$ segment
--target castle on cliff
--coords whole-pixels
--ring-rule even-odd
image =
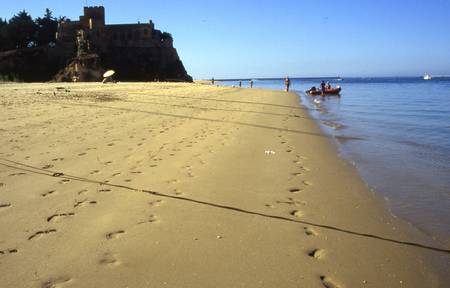
[[[74,40],[80,30],[84,32],[84,36],[87,40],[87,50],[94,50],[100,53],[105,52],[110,48],[115,47],[124,47],[155,48],[160,47],[173,48],[173,41],[170,33],[164,33],[154,28],[154,24],[150,19],[149,23],[127,24],[117,24],[107,25],[105,22],[105,9],[102,5],[97,7],[84,7],[84,15],[80,16],[78,21],[61,21],[58,25],[58,29],[56,35],[56,40],[58,44],[69,49],[73,47]]]
[[[54,45],[23,49],[0,53],[0,74],[15,73],[22,81],[73,81],[101,81],[103,72],[112,69],[116,71],[117,80],[126,81],[193,81],[187,73],[173,44],[173,39],[170,33],[158,31],[151,20],[147,23],[127,24],[105,24],[105,9],[102,5],[95,7],[84,7],[84,12],[78,21],[63,20],[58,23]]]

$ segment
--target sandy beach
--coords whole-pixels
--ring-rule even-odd
[[[446,287],[450,278],[448,272],[450,258],[447,247],[440,247],[417,230],[390,214],[382,201],[371,192],[350,164],[339,158],[330,138],[323,134],[294,93],[255,89],[243,89],[197,84],[169,83],[55,84],[0,84],[0,287],[338,287]]]

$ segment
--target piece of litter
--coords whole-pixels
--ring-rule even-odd
[[[222,239],[223,237],[219,235],[215,237],[218,239]]]
[[[276,152],[271,150],[266,150],[265,153],[267,155],[275,155]]]

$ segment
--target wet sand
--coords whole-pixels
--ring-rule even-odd
[[[115,85],[83,84],[0,84],[0,283],[6,287],[341,287],[445,287],[449,279],[445,273],[449,260],[448,252],[429,249],[437,246],[419,232],[389,214],[381,201],[369,191],[352,166],[337,157],[336,149],[299,104],[297,95],[280,91],[238,89],[197,84],[122,83]],[[431,259],[439,259],[440,267],[432,265]]]

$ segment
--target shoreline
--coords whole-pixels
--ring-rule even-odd
[[[317,104],[310,101],[309,97],[304,95],[301,90],[297,86],[293,88],[293,92],[297,93],[302,105],[308,108],[309,115],[317,124],[322,132],[329,136],[337,147],[339,157],[347,161],[356,168],[358,174],[368,186],[368,190],[373,190],[382,200],[391,214],[395,217],[398,217],[429,237],[436,241],[439,246],[449,248],[450,240],[449,235],[445,228],[446,221],[441,222],[439,226],[441,228],[436,228],[434,224],[437,219],[428,219],[428,223],[420,220],[420,212],[425,213],[430,212],[426,210],[418,211],[414,210],[408,211],[400,207],[406,203],[411,205],[415,204],[419,206],[425,204],[420,202],[413,202],[420,199],[413,199],[409,202],[401,202],[394,198],[399,196],[394,191],[402,191],[402,182],[385,184],[380,176],[379,171],[374,171],[368,172],[372,165],[378,161],[353,153],[358,150],[359,154],[365,151],[354,149],[358,142],[348,140],[360,140],[374,142],[362,136],[351,137],[351,135],[361,135],[361,131],[356,134],[354,129],[349,135],[343,129],[349,131],[353,126],[348,123],[344,124],[344,117],[339,120],[329,118],[327,105]],[[282,91],[282,81],[281,77],[277,82],[268,82],[265,84],[259,83],[256,88]],[[373,181],[374,177],[378,177],[378,181]],[[442,205],[435,208],[442,209]],[[366,149],[367,154],[372,152]],[[430,214],[425,214],[426,217],[430,217]],[[363,141],[361,144],[367,146]],[[224,87],[231,87],[229,84]],[[359,78],[349,78],[354,80]],[[380,189],[380,185],[385,187]],[[366,137],[371,136],[368,133]],[[428,196],[433,198],[433,195]],[[347,134],[349,136],[342,136]],[[423,153],[425,151],[418,151]],[[435,182],[429,182],[430,184]],[[441,198],[435,198],[436,200]],[[378,165],[382,162],[381,160]]]
[[[399,219],[395,219],[376,195],[367,188],[354,167],[337,156],[337,149],[301,104],[296,94],[259,89],[242,89],[195,84],[163,83],[123,83],[112,85],[58,83],[12,85],[0,92],[3,109],[7,108],[2,132],[5,136],[0,157],[49,171],[59,171],[85,179],[100,181],[103,185],[58,177],[39,177],[35,174],[13,175],[12,168],[0,167],[2,203],[11,205],[0,210],[0,229],[5,230],[16,218],[17,224],[0,239],[0,250],[17,249],[17,253],[0,255],[0,280],[15,287],[34,281],[29,272],[35,268],[39,283],[64,283],[88,287],[112,285],[143,285],[150,278],[155,285],[188,286],[228,286],[295,287],[302,286],[351,287],[440,287],[449,277],[428,264],[433,257],[448,261],[448,255],[408,245],[379,239],[377,237],[407,242],[418,239],[427,245],[430,241]],[[71,251],[61,255],[69,242]],[[66,90],[53,93],[58,85]],[[38,265],[49,254],[48,263]],[[120,186],[135,188],[130,192]],[[145,271],[158,271],[147,276]]]

